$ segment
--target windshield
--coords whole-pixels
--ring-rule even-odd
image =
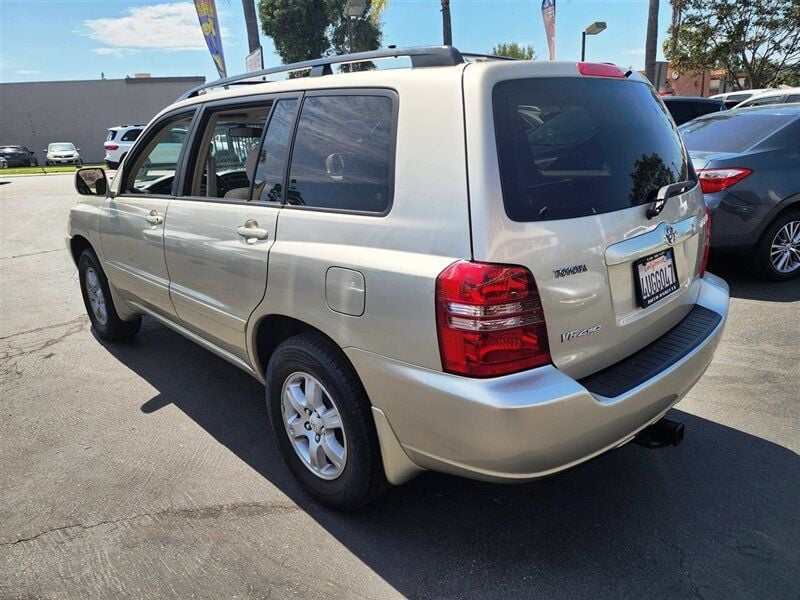
[[[503,197],[507,215],[517,221],[554,220],[609,212],[651,202],[660,187],[687,179],[688,169],[680,138],[667,111],[650,87],[640,82],[583,77],[527,79],[502,82],[495,87],[493,101]]]
[[[19,147],[8,146],[4,147],[0,147],[0,154],[4,154],[17,153],[21,152],[23,150]]]
[[[51,152],[75,151],[75,146],[71,143],[53,143],[48,146],[48,150]]]
[[[680,127],[680,131],[688,151],[721,152],[737,153],[752,147],[773,133],[782,126],[793,119],[794,115],[781,115],[744,111],[718,113],[711,118],[704,118],[690,122]]]

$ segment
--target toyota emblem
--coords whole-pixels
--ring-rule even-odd
[[[673,246],[677,239],[677,232],[672,226],[668,226],[665,231],[665,239],[669,246]]]

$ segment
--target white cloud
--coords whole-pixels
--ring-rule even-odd
[[[27,69],[19,69],[21,70],[17,70],[17,74],[24,75],[32,75],[41,73],[41,71],[39,70]]]
[[[206,44],[202,35],[196,11],[193,3],[170,3],[133,7],[127,10],[127,15],[115,18],[92,19],[83,22],[83,34],[105,45],[93,50],[96,54],[119,56],[136,51],[158,49],[170,51],[199,51],[206,50]],[[221,35],[225,36],[228,32],[223,27]]]
[[[140,52],[140,50],[132,48],[121,48],[99,47],[92,50],[93,53],[103,56],[107,56],[122,57]]]
[[[645,48],[635,48],[633,49],[629,49],[621,52],[621,54],[626,55],[640,56],[644,56],[645,54]]]

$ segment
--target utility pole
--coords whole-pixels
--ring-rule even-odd
[[[452,45],[452,35],[450,11],[450,4],[449,0],[441,0],[441,7],[443,26],[443,45]]]

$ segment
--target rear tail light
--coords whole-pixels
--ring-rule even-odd
[[[105,142],[104,147],[106,150],[116,150],[120,147],[119,146],[115,144],[106,143]]]
[[[697,172],[702,191],[707,194],[721,191],[737,183],[753,172],[749,169],[743,168],[723,168],[719,169],[704,169]]]
[[[700,264],[699,277],[703,277],[706,271],[710,250],[711,232],[712,218],[709,210],[706,206],[705,229],[705,234],[702,259]]]
[[[625,78],[625,74],[617,66],[609,64],[579,62],[577,65],[580,75],[589,76]]]
[[[525,267],[460,261],[452,264],[438,276],[436,286],[436,306],[438,335],[443,368],[446,372],[473,377],[488,377],[508,374],[548,364],[551,360],[544,317],[538,289],[530,271]]]

